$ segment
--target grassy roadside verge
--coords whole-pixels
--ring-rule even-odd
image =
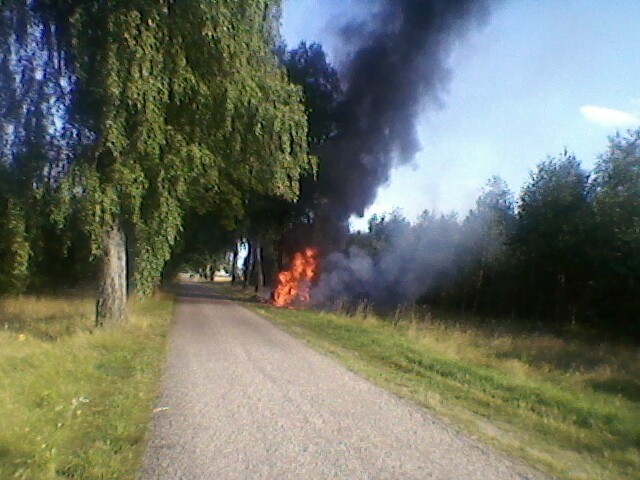
[[[245,303],[252,309],[316,348],[334,355],[348,367],[385,388],[435,411],[483,441],[522,458],[529,463],[554,476],[566,479],[635,479],[640,468],[640,356],[637,349],[603,344],[597,345],[545,335],[508,333],[490,328],[465,326],[462,321],[401,322],[396,326],[377,318],[361,318],[301,310],[279,309],[259,303]],[[229,285],[216,285],[216,289],[242,301],[243,295]]]
[[[144,440],[163,365],[167,331],[173,312],[172,298],[160,296],[133,306],[130,323],[123,327],[93,330],[94,301],[79,298],[27,297],[0,299],[0,402],[2,406],[0,436],[0,479],[132,479],[136,476],[144,446]]]

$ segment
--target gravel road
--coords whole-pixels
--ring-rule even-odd
[[[228,480],[241,479],[528,479],[539,478],[519,464],[460,434],[428,412],[377,387],[346,369],[330,358],[313,350],[263,319],[232,302],[215,295],[208,286],[185,282],[182,288],[171,338],[163,387],[155,413],[142,473],[142,479]]]

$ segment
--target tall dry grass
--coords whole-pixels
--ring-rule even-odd
[[[278,308],[255,302],[245,302],[246,305],[315,347],[336,357],[350,368],[386,388],[437,412],[473,435],[527,461],[532,465],[558,478],[578,480],[613,479],[636,479],[640,466],[640,352],[637,347],[596,340],[585,335],[558,335],[497,321],[490,321],[426,311],[407,307],[383,317],[374,314],[367,306],[343,308],[347,314]],[[216,289],[240,301],[252,296],[233,287],[218,285]]]
[[[135,478],[144,445],[144,439],[164,360],[165,339],[174,306],[171,298],[160,297],[132,306],[131,321],[121,328],[94,329],[94,301],[89,297],[75,295],[66,297],[40,296],[26,296],[0,299],[0,403],[2,407],[0,435],[0,479],[25,479],[42,480],[68,478],[80,479],[117,478]]]

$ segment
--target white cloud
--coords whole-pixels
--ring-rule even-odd
[[[605,127],[631,127],[640,125],[640,117],[630,113],[603,107],[588,105],[580,107],[580,113],[589,121]]]

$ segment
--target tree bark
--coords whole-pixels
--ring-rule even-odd
[[[235,244],[232,256],[231,273],[231,282],[234,283],[237,281],[237,269],[238,253],[239,255],[238,248],[238,241],[236,241]]]
[[[116,222],[105,235],[105,252],[102,269],[96,311],[96,326],[123,324],[127,319],[126,303],[127,299],[127,262],[126,237],[120,224]]]
[[[211,282],[214,281],[215,269],[213,265],[209,263],[208,263],[206,267],[206,279]]]
[[[245,288],[250,285],[252,270],[253,272],[253,247],[252,243],[248,240],[245,241],[247,249],[246,257],[245,258],[243,268],[243,287]]]
[[[262,251],[262,247],[260,243],[256,243],[254,250],[254,254],[255,256],[254,261],[255,277],[255,293],[262,295],[264,287],[263,255]]]

